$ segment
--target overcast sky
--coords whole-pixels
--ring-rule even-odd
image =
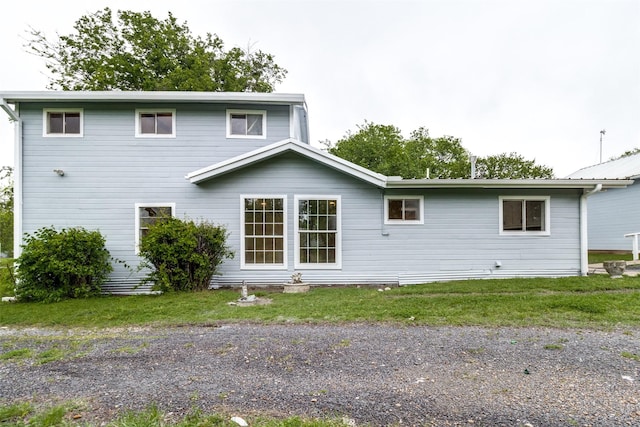
[[[600,161],[600,129],[607,129],[603,139],[603,160],[640,146],[640,0],[512,0],[332,1],[288,0],[251,1],[235,0],[186,1],[144,0],[77,2],[83,6],[70,7],[53,1],[22,0],[3,3],[0,30],[0,90],[45,90],[48,81],[43,60],[24,52],[25,34],[29,26],[51,35],[70,33],[74,22],[81,16],[109,6],[114,10],[151,11],[155,17],[165,19],[169,10],[181,22],[186,21],[194,34],[217,33],[228,47],[249,45],[275,55],[276,62],[289,71],[277,92],[304,93],[308,104],[312,145],[326,139],[336,141],[365,121],[398,126],[405,135],[424,125],[433,136],[451,135],[462,139],[463,146],[477,156],[513,152],[553,168],[558,178]],[[13,129],[3,112],[0,121],[0,165],[13,164]]]

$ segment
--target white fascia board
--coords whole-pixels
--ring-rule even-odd
[[[403,179],[396,177],[388,177],[387,182],[387,188],[467,188],[504,189],[508,188],[525,189],[590,189],[601,183],[603,189],[610,188],[624,188],[632,184],[634,180],[606,179]]]
[[[307,144],[291,139],[286,139],[244,154],[195,171],[190,173],[185,177],[192,183],[197,184],[204,181],[242,168],[259,161],[265,160],[283,153],[289,151],[295,152],[305,157],[352,176],[382,188],[386,182],[386,176],[373,172],[320,150]]]
[[[4,98],[8,103],[25,102],[65,101],[100,102],[160,102],[209,103],[236,103],[259,104],[305,104],[304,94],[276,93],[232,92],[153,91],[10,91],[8,92],[0,92],[0,98]]]

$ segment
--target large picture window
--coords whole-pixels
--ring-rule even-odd
[[[286,268],[286,196],[241,196],[243,218],[242,249],[242,268]]]
[[[262,139],[266,138],[266,111],[262,110],[227,110],[227,138],[255,138]]]
[[[550,235],[550,213],[550,197],[536,197],[528,196],[526,197],[500,197],[500,234],[511,235],[529,234],[534,235]]]
[[[423,204],[424,200],[422,196],[385,196],[384,200],[385,200],[384,212],[385,216],[385,224],[421,224],[424,222],[423,217]]]
[[[83,109],[47,109],[43,111],[43,135],[51,137],[69,136],[78,137],[82,136],[83,132]]]
[[[175,216],[175,203],[148,203],[150,204],[137,203],[135,206],[135,228],[136,232],[135,237],[135,251],[138,253],[139,244],[143,236],[147,234],[149,227],[167,218]]]
[[[340,268],[341,264],[340,232],[341,226],[340,203],[340,197],[296,196],[295,205],[295,217],[296,245],[295,260],[296,268]]]
[[[136,110],[136,137],[164,137],[166,138],[175,137],[175,110]]]

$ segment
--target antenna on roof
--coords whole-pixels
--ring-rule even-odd
[[[602,141],[603,135],[607,134],[605,129],[601,129],[603,130],[600,130],[600,162],[598,163],[602,163]]]

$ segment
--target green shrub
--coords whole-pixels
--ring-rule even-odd
[[[196,223],[190,220],[182,220],[175,218],[168,218],[152,225],[145,236],[141,239],[139,251],[144,260],[140,267],[152,270],[145,280],[154,283],[154,289],[165,292],[174,291],[194,291],[207,289],[212,278],[223,259],[233,257],[233,252],[226,246],[227,232],[223,226],[217,226],[208,222]]]
[[[14,287],[15,289],[15,281],[13,276],[14,272],[13,267],[13,259],[5,258],[0,260],[0,296],[14,296],[15,294]]]
[[[99,231],[89,231],[82,228],[71,228],[58,231],[51,227],[43,227],[31,235],[27,233],[21,256],[17,260],[18,267],[16,293],[19,300],[53,302],[68,298],[79,298],[99,295],[103,284],[112,270],[111,257],[105,246],[105,240]]]

